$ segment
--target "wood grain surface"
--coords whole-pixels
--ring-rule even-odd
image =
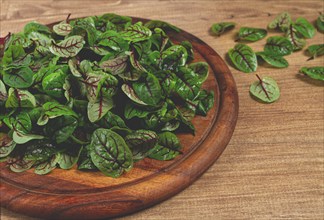
[[[281,89],[281,96],[279,101],[270,105],[258,103],[251,99],[248,92],[249,86],[256,79],[254,74],[244,74],[230,67],[238,87],[240,102],[239,120],[230,143],[221,157],[198,181],[174,197],[158,205],[122,219],[284,219],[324,219],[324,88],[323,83],[316,82],[298,74],[299,67],[324,65],[323,57],[306,62],[307,58],[303,50],[286,57],[290,65],[288,69],[275,69],[267,67],[259,67],[257,73],[262,76],[270,76],[276,79]],[[26,22],[34,20],[45,23],[61,20],[70,12],[76,17],[113,12],[125,15],[165,20],[199,37],[211,46],[225,59],[228,50],[235,45],[235,34],[241,26],[264,27],[280,12],[287,11],[295,18],[302,16],[314,22],[319,11],[323,11],[323,0],[314,1],[310,0],[260,1],[251,0],[239,1],[193,1],[175,0],[171,1],[109,0],[94,0],[90,1],[74,0],[69,1],[51,0],[1,0],[0,31],[1,37],[9,31],[20,31]],[[239,25],[231,32],[218,38],[210,35],[208,30],[212,23],[221,21],[234,21]],[[1,208],[1,219],[33,219]],[[323,34],[317,33],[313,39],[307,40],[307,44],[323,43]],[[262,50],[265,40],[248,44],[256,51]],[[269,37],[280,33],[270,32]]]

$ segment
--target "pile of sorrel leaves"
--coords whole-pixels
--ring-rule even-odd
[[[165,22],[155,21],[133,23],[131,18],[114,14],[103,15],[71,20],[69,18],[51,28],[35,22],[26,24],[22,33],[11,34],[1,39],[2,43],[0,93],[0,160],[6,161],[12,171],[20,172],[33,168],[36,174],[46,174],[56,168],[69,169],[76,165],[79,170],[99,170],[108,176],[117,177],[132,169],[134,163],[147,157],[159,160],[171,160],[181,153],[181,146],[175,132],[194,132],[194,127],[191,121],[196,114],[205,115],[214,103],[214,93],[200,88],[208,75],[208,64],[201,62],[193,63],[193,47],[187,40],[176,45],[168,38],[167,32],[179,32],[179,29]]]

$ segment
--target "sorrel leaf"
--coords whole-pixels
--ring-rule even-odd
[[[295,24],[294,22],[293,27],[296,31],[299,34],[303,37],[306,38],[313,38],[316,32],[316,31],[315,27],[306,19],[301,17],[299,18],[297,18]]]
[[[300,69],[300,73],[302,73],[310,77],[311,78],[318,80],[324,81],[324,67],[322,66],[318,66],[316,67],[303,67]]]
[[[26,90],[22,90],[10,88],[8,92],[8,97],[5,104],[6,108],[31,108],[36,106],[36,102],[35,98],[30,92]]]
[[[155,132],[148,130],[138,130],[130,134],[125,137],[125,141],[132,151],[133,157],[134,160],[137,161],[142,159],[146,157],[151,149],[157,144],[158,138],[157,134]]]
[[[9,72],[10,73],[4,72],[3,76],[3,80],[5,84],[13,88],[22,89],[30,87],[33,83],[33,71],[28,67],[24,67],[19,69]]]
[[[116,133],[110,130],[106,129],[97,129],[93,134],[91,140],[90,151],[90,155],[93,162],[98,169],[106,175],[110,176],[115,178],[119,176],[123,173],[129,171],[133,166],[132,152],[127,145],[122,137]]]
[[[273,21],[269,23],[268,28],[271,29],[278,29],[282,31],[283,31],[287,30],[290,24],[292,23],[290,14],[286,12],[284,12],[280,14],[276,16],[276,17]]]
[[[170,132],[166,132],[159,134],[159,139],[158,143],[149,153],[149,157],[158,160],[170,160],[174,158],[180,154],[181,152],[181,146],[177,136]]]
[[[52,44],[49,48],[52,53],[57,56],[61,57],[65,57],[65,58],[69,57],[73,57],[77,55],[80,52],[83,47],[84,43],[85,43],[82,36],[71,36],[62,41],[58,43],[52,42]]]
[[[267,42],[264,48],[264,52],[268,54],[272,54],[282,56],[288,55],[292,53],[293,49],[293,47],[290,41],[286,38],[279,36],[272,36],[274,37],[269,37],[267,40]]]
[[[310,58],[308,60],[314,59],[320,56],[324,55],[324,44],[317,44],[315,45],[310,45],[307,49],[307,51],[310,56]]]
[[[107,112],[112,108],[113,108],[113,102],[111,98],[100,97],[98,101],[94,103],[89,102],[88,104],[87,111],[88,117],[90,121],[91,122],[95,122],[99,120],[103,117],[104,117]]]
[[[219,22],[221,23],[216,23],[211,26],[211,32],[216,35],[219,36],[225,32],[230,30],[234,28],[236,24],[233,22]]]
[[[64,21],[60,23],[53,26],[53,31],[57,34],[61,36],[65,36],[69,35],[73,28],[70,24],[66,23],[66,21]]]
[[[279,99],[280,95],[280,91],[278,86],[275,80],[269,77],[265,77],[261,79],[257,74],[258,81],[255,81],[250,87],[250,94],[259,100],[266,103],[271,103]]]
[[[256,71],[257,67],[257,59],[255,54],[252,49],[248,46],[243,44],[236,44],[234,48],[230,49],[228,53],[231,60],[237,69],[238,69],[243,72],[248,73]]]
[[[293,47],[293,51],[297,51],[302,49],[306,44],[306,41],[303,39],[298,37],[297,32],[294,26],[295,25],[290,25],[286,33],[286,37],[288,38],[291,43]]]
[[[132,42],[136,42],[143,41],[149,39],[152,34],[152,32],[147,27],[143,26],[141,22],[139,22],[135,24],[128,27],[127,27],[125,31],[121,32],[121,37],[125,40]]]
[[[285,68],[289,66],[289,64],[287,60],[283,57],[275,54],[270,54],[263,52],[259,52],[255,54],[262,58],[265,62],[274,67],[281,68]]]
[[[265,29],[259,28],[243,27],[239,29],[238,36],[236,40],[237,41],[249,41],[254,42],[262,39],[267,36],[267,32]]]

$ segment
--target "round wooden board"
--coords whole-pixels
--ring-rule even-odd
[[[57,169],[48,175],[42,176],[34,174],[32,170],[21,173],[14,173],[9,171],[5,163],[0,163],[0,173],[1,177],[0,194],[1,206],[13,211],[36,217],[54,219],[91,219],[106,218],[124,215],[143,209],[158,203],[172,196],[181,191],[191,184],[211,166],[221,154],[230,140],[236,124],[238,113],[238,97],[235,83],[230,71],[223,60],[212,48],[196,37],[184,31],[169,34],[174,42],[179,42],[186,40],[192,43],[195,54],[195,61],[206,61],[210,67],[210,75],[202,87],[215,92],[215,104],[206,117],[196,116],[193,121],[196,128],[196,135],[180,134],[178,136],[183,147],[183,154],[172,161],[159,161],[148,159],[138,162],[130,172],[116,179],[105,176],[99,172],[90,172],[80,171],[76,169],[66,170]],[[148,21],[144,19],[133,18],[134,21]]]

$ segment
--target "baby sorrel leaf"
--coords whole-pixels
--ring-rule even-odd
[[[319,32],[320,31],[322,33],[324,33],[324,14],[321,13],[317,19],[316,21],[316,25]]]
[[[136,42],[143,41],[149,39],[152,34],[151,30],[148,28],[144,26],[143,26],[141,22],[139,22],[135,24],[130,26],[123,32],[121,32],[121,37],[126,40],[132,42]]]
[[[26,88],[30,87],[33,83],[33,71],[28,67],[24,67],[10,72],[4,72],[3,76],[3,80],[5,84],[13,88],[23,89]]]
[[[60,158],[56,155],[53,155],[53,156],[45,161],[43,161],[35,166],[35,170],[34,171],[35,173],[40,175],[44,175],[49,173],[56,168],[57,163],[59,159]]]
[[[307,60],[315,59],[317,57],[324,55],[324,44],[315,44],[317,45],[312,45],[307,48],[307,51],[310,56],[312,56]]]
[[[301,35],[305,38],[313,38],[316,32],[316,31],[315,27],[306,19],[301,17],[299,18],[297,18],[296,21],[293,25],[293,26],[297,33]]]
[[[236,42],[237,41],[249,41],[254,42],[263,39],[267,34],[267,30],[260,28],[259,28],[244,27],[240,28]]]
[[[36,106],[36,102],[35,98],[30,92],[26,90],[22,90],[10,88],[8,92],[8,97],[5,104],[6,108],[31,108]]]
[[[133,153],[133,159],[136,160],[140,160],[144,158],[148,155],[148,153],[156,144],[158,140],[158,137],[156,133],[152,131],[148,130],[138,130],[130,134],[125,137],[125,140],[128,146],[129,146]]]
[[[293,47],[293,51],[297,51],[302,49],[306,44],[306,41],[303,39],[298,37],[297,32],[294,26],[294,25],[291,24],[287,30],[286,32],[286,36],[287,38],[291,43]]]
[[[230,49],[228,53],[231,60],[235,66],[235,67],[241,71],[246,73],[250,73],[256,71],[257,67],[257,59],[255,54],[252,49],[248,46],[243,44],[236,44],[234,48]]]
[[[97,102],[93,103],[89,102],[88,104],[87,111],[88,117],[90,121],[91,122],[95,122],[99,120],[103,117],[104,117],[107,112],[112,108],[113,108],[113,102],[111,98],[100,97]]]
[[[19,156],[13,158],[9,158],[8,162],[10,170],[14,172],[23,172],[29,169],[34,165],[35,161],[31,160],[28,160],[23,157]]]
[[[274,37],[269,37],[267,40],[267,42],[264,48],[264,52],[268,54],[283,56],[291,54],[293,50],[293,47],[290,41],[286,38],[279,36],[272,36]]]
[[[150,150],[149,155],[149,157],[158,160],[170,160],[181,154],[181,146],[177,136],[170,132],[166,132],[159,134],[159,138],[158,143],[154,148]]]
[[[281,68],[285,68],[289,66],[289,64],[287,60],[283,57],[278,55],[272,54],[268,54],[264,52],[260,52],[256,53],[256,55],[262,58],[265,62],[274,67]]]
[[[69,35],[73,28],[70,24],[65,21],[62,22],[53,26],[53,31],[57,34],[61,36],[65,36]]]
[[[278,29],[282,31],[286,31],[284,30],[288,29],[289,25],[292,23],[290,14],[286,12],[282,12],[284,13],[279,14],[273,21],[269,23],[268,28],[271,29]]]
[[[216,35],[219,36],[225,32],[230,30],[234,28],[236,24],[233,22],[219,22],[221,23],[216,23],[211,26],[211,32]]]
[[[125,70],[127,66],[128,56],[124,55],[119,55],[121,56],[115,57],[115,58],[104,61],[100,64],[100,67],[106,71],[110,72],[111,74],[116,75],[121,73]]]
[[[65,57],[65,58],[69,57],[73,57],[77,55],[82,49],[85,43],[82,36],[71,36],[62,41],[58,43],[52,42],[52,44],[49,49],[55,55],[61,57]]]
[[[140,99],[138,95],[135,92],[132,86],[128,84],[123,84],[121,88],[125,95],[127,95],[129,99],[130,99],[136,103],[142,105],[147,105],[147,103],[146,103]]]
[[[250,87],[250,94],[259,100],[266,103],[271,103],[279,99],[280,95],[280,91],[278,86],[275,80],[269,77],[265,77],[261,79],[257,74],[258,81],[255,81]]]
[[[322,66],[319,66],[315,67],[302,67],[299,72],[304,74],[310,77],[311,78],[318,80],[324,81],[324,67]]]
[[[132,153],[122,137],[116,133],[110,130],[101,128],[94,131],[91,140],[90,150],[90,154],[92,161],[98,169],[106,175],[110,176],[115,178],[119,176],[124,172],[129,171],[133,166],[133,159]]]

